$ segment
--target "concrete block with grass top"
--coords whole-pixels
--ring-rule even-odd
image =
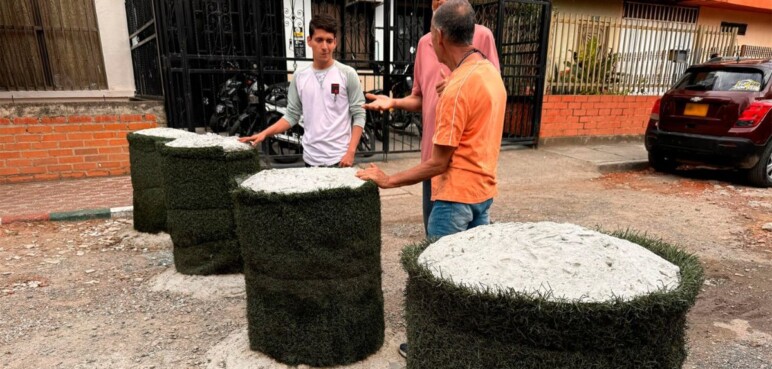
[[[174,261],[177,271],[184,274],[202,275],[236,273],[243,271],[243,264],[235,226],[231,191],[237,188],[239,181],[259,171],[259,163],[257,153],[251,146],[237,142],[234,138],[226,138],[211,134],[180,138],[159,146],[162,157],[162,164],[168,232],[172,238]]]
[[[498,368],[540,369],[569,368],[629,369],[648,368],[681,368],[687,354],[685,344],[686,314],[694,304],[703,279],[703,270],[696,258],[666,243],[630,232],[606,234],[569,224],[542,223],[504,223],[485,226],[442,238],[433,243],[424,243],[404,248],[402,263],[409,276],[406,291],[406,315],[409,350],[407,368],[481,369]]]
[[[165,193],[163,187],[163,177],[161,163],[161,155],[156,146],[178,138],[195,134],[184,130],[165,128],[153,128],[132,132],[127,135],[129,147],[131,170],[131,179],[133,190],[133,218],[134,229],[140,232],[155,233],[166,231],[166,220]]]
[[[263,171],[243,182],[234,193],[238,234],[244,260],[247,300],[247,314],[250,348],[264,353],[281,362],[291,365],[305,364],[315,366],[343,365],[364,359],[382,346],[384,338],[384,321],[380,255],[381,243],[380,199],[377,185],[355,178],[356,169],[326,168],[300,168]]]

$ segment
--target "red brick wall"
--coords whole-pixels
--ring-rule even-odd
[[[158,127],[158,118],[153,114],[97,114],[89,115],[81,112],[76,115],[42,115],[0,116],[0,184],[8,183],[129,174],[130,169],[128,147],[126,136],[129,131]]]
[[[540,138],[583,136],[643,135],[654,103],[659,96],[628,96],[606,95],[546,95],[543,102],[540,133]]]

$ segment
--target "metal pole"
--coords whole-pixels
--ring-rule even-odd
[[[539,135],[544,92],[545,73],[546,65],[547,45],[549,41],[549,32],[551,21],[551,2],[545,2],[542,6],[542,18],[539,60],[539,72],[535,94],[534,105],[534,120],[532,136],[533,134],[533,146],[537,148]]]
[[[384,89],[384,93],[388,94],[392,87],[391,84],[391,39],[392,34],[391,25],[391,10],[392,0],[385,0],[383,4],[384,8],[384,66],[383,71]],[[389,144],[390,144],[389,123],[390,116],[389,112],[384,112],[382,116],[383,136],[384,160],[388,160],[388,154],[390,149]]]
[[[187,31],[186,27],[190,26],[188,21],[186,9],[190,2],[179,0],[175,1],[177,22],[178,22],[178,40],[180,47],[180,57],[182,73],[183,94],[184,112],[184,117],[187,121],[186,124],[189,131],[195,131],[195,126],[192,120],[192,97],[187,49]]]

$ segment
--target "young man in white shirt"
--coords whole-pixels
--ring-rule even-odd
[[[304,120],[303,151],[303,159],[307,166],[332,166],[349,167],[353,165],[356,151],[365,123],[366,115],[362,106],[365,101],[357,73],[354,69],[334,60],[333,53],[337,45],[336,34],[339,26],[335,19],[327,15],[315,15],[310,22],[307,42],[313,52],[313,62],[311,66],[302,68],[295,72],[289,87],[287,113],[278,121],[264,130],[252,136],[240,138],[240,142],[248,142],[255,146],[269,137],[288,130],[299,122],[302,115]]]

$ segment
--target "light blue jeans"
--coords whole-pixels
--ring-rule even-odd
[[[493,198],[480,203],[474,204],[466,204],[439,200],[435,201],[432,207],[428,222],[428,238],[437,238],[467,230],[482,225],[490,224],[489,211]]]

